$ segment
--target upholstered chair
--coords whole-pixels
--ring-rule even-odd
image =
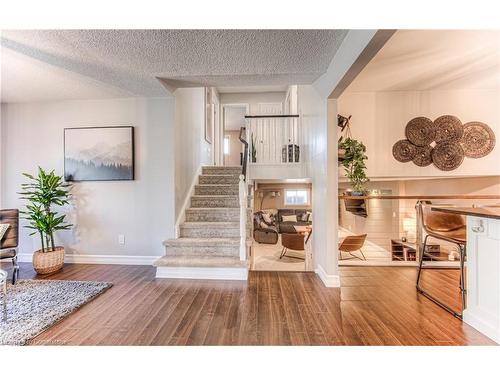
[[[305,238],[303,234],[298,234],[282,233],[281,236],[281,241],[283,248],[280,257],[280,259],[287,255],[286,254],[287,250],[304,251],[305,249],[304,240]]]
[[[341,255],[344,251],[353,257],[362,260],[366,260],[366,259],[362,251],[362,248],[366,240],[367,234],[360,235],[354,235],[345,237],[341,244],[339,246],[339,260],[343,260]],[[359,251],[363,258],[351,253],[355,251]]]
[[[5,233],[0,243],[0,259],[11,259],[14,267],[12,279],[12,284],[16,284],[15,283],[19,275],[19,267],[17,263],[17,253],[19,233],[19,210],[15,209],[0,209],[0,223],[5,224],[9,224],[9,227]]]

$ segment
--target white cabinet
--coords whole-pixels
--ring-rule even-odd
[[[462,317],[464,321],[495,341],[500,344],[500,219],[490,219],[472,216],[467,216],[467,306]]]

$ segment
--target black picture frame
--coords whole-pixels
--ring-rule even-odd
[[[131,181],[135,180],[135,135],[134,126],[90,126],[88,127],[69,127],[63,129],[63,149],[64,171],[64,177],[65,181],[70,182],[100,181]],[[68,132],[73,131],[83,131],[81,130],[96,131],[100,129],[110,130],[114,129],[119,130],[127,129],[130,131],[128,143],[130,141],[130,158],[131,162],[130,166],[126,166],[127,172],[120,173],[120,175],[112,178],[111,177],[105,178],[102,177],[98,178],[87,178],[73,177],[69,170],[67,154],[67,142]],[[99,140],[98,135],[94,139]]]

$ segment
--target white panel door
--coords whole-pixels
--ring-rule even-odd
[[[273,155],[276,154],[270,150],[276,150],[276,144],[277,140],[275,136],[276,129],[281,120],[271,119],[262,119],[257,121],[257,130],[256,134],[257,138],[256,147],[260,163],[274,163],[278,161],[279,156]],[[279,115],[283,114],[283,103],[279,102],[275,103],[258,103],[257,107],[258,109],[258,115]]]
[[[281,115],[283,112],[283,104],[281,103],[258,103],[258,115]]]

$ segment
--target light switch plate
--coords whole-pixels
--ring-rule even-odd
[[[125,244],[125,236],[122,234],[121,233],[118,237],[118,243],[122,245]]]

